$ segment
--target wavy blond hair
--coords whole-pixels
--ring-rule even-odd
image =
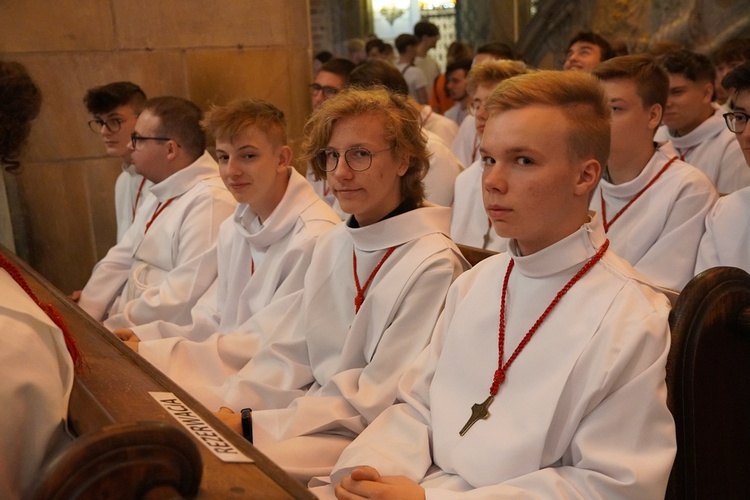
[[[424,199],[424,186],[422,181],[429,167],[429,153],[427,149],[426,138],[422,132],[419,113],[406,96],[390,93],[381,86],[367,89],[348,88],[326,101],[316,109],[306,124],[304,130],[305,140],[302,146],[302,161],[312,165],[316,179],[323,179],[326,173],[319,168],[315,161],[316,152],[328,145],[335,125],[340,119],[374,113],[378,113],[385,117],[384,138],[392,147],[391,154],[394,159],[404,154],[410,158],[407,171],[401,179],[401,195],[403,200],[409,200],[419,207]]]

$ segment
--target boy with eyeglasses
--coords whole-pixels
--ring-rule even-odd
[[[750,255],[748,251],[750,244],[750,224],[748,224],[748,213],[750,205],[750,187],[746,187],[719,199],[707,216],[705,222],[706,230],[700,244],[696,268],[696,273],[718,266],[731,266],[741,268],[750,273]],[[728,73],[722,81],[722,86],[729,91],[729,100],[733,109],[723,115],[727,128],[733,133],[744,156],[746,168],[750,168],[750,128],[747,123],[750,116],[750,62],[745,62]]]
[[[456,177],[454,184],[454,197],[451,221],[451,236],[455,242],[474,247],[496,251],[506,250],[507,241],[493,230],[482,201],[481,177],[483,169],[481,159],[478,154],[476,160]],[[467,77],[467,88],[472,97],[469,102],[477,137],[481,140],[487,117],[484,108],[484,103],[495,87],[506,79],[526,72],[525,65],[520,62],[508,60],[482,62],[471,69]]]
[[[255,99],[248,99],[213,107],[201,122],[208,134],[216,139],[216,152],[222,179],[238,203],[235,213],[221,225],[217,242],[218,276],[216,283],[201,298],[191,312],[192,322],[182,326],[162,320],[114,332],[118,337],[129,342],[143,357],[185,386],[209,386],[209,380],[223,380],[227,372],[239,370],[265,341],[246,329],[245,325],[255,314],[301,288],[315,243],[319,235],[341,221],[327,204],[319,198],[306,180],[291,166],[292,152],[287,144],[286,121],[283,112],[268,102]],[[279,311],[278,319],[288,312]],[[222,340],[222,335],[235,334]],[[190,345],[185,339],[198,342]]]
[[[128,146],[137,119],[147,99],[145,94],[139,86],[130,82],[115,82],[89,89],[83,99],[86,108],[93,117],[88,123],[91,130],[101,136],[108,156],[122,158],[122,171],[115,182],[115,207],[117,226],[117,243],[121,240],[135,218],[136,209],[142,204],[152,183],[136,173],[131,161],[131,152]]]
[[[234,211],[235,201],[221,181],[217,164],[205,149],[206,141],[200,122],[203,113],[194,103],[178,97],[159,97],[146,102],[137,120],[128,146],[136,172],[153,183],[131,226],[123,237],[94,268],[91,277],[82,291],[78,305],[109,329],[128,328],[160,319],[179,324],[187,324],[191,321],[190,310],[213,282],[217,274],[215,243],[220,223]]]

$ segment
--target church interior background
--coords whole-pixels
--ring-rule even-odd
[[[0,3],[0,58],[22,62],[43,91],[44,102],[23,155],[21,174],[3,174],[0,185],[0,212],[11,216],[0,228],[0,240],[66,293],[82,287],[96,263],[115,241],[113,185],[120,168],[119,160],[105,157],[99,138],[89,131],[82,97],[88,88],[113,81],[130,80],[142,86],[149,96],[176,95],[189,98],[204,109],[239,97],[253,96],[271,101],[287,113],[292,147],[297,148],[310,107],[307,85],[312,81],[312,56],[323,49],[346,57],[347,41],[374,34],[388,42],[401,33],[412,32],[414,23],[424,18],[437,24],[442,35],[433,55],[444,69],[446,47],[456,39],[475,47],[494,40],[511,44],[529,65],[549,69],[561,68],[567,39],[580,30],[593,30],[634,52],[668,39],[709,55],[725,39],[750,36],[750,0],[280,0],[269,1],[215,0],[211,2],[192,0],[29,0]]]

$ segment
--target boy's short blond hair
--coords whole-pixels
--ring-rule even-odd
[[[508,79],[500,83],[489,97],[485,106],[489,117],[504,111],[523,108],[530,105],[544,105],[560,108],[568,120],[570,132],[568,139],[570,160],[584,161],[593,158],[603,166],[607,164],[610,147],[610,111],[604,89],[596,77],[584,72],[564,71],[537,71]],[[556,123],[549,123],[548,127],[555,127]]]
[[[250,127],[254,127],[264,132],[275,147],[287,145],[286,122],[284,113],[274,105],[266,101],[258,99],[243,99],[233,101],[223,106],[212,106],[200,123],[208,134],[216,139],[225,139],[234,140],[238,134]]]
[[[509,60],[498,60],[494,61],[489,61],[473,66],[467,75],[466,80],[466,87],[469,94],[473,95],[480,85],[488,85],[493,87],[502,81],[511,77],[526,73],[528,70],[525,64],[521,61]]]

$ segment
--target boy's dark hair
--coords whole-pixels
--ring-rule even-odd
[[[9,171],[18,168],[18,155],[31,130],[31,122],[40,112],[42,97],[40,90],[31,78],[24,66],[17,62],[8,62],[0,61],[0,165],[5,165]]]
[[[482,54],[490,54],[499,59],[516,59],[514,51],[508,44],[501,42],[491,42],[477,47],[476,53],[477,55]]]
[[[369,55],[370,51],[375,47],[379,53],[383,53],[383,48],[386,44],[382,40],[378,38],[374,38],[367,41],[365,45],[365,52]]]
[[[194,161],[202,155],[206,147],[206,138],[201,125],[203,114],[199,107],[187,99],[171,96],[164,96],[148,100],[144,109],[160,119],[160,126],[157,132],[159,136],[171,138],[179,144]]]
[[[692,81],[703,83],[707,82],[713,84],[715,79],[715,69],[709,58],[702,54],[683,49],[666,53],[662,57],[660,61],[661,66],[670,74],[679,74]]]
[[[748,60],[730,71],[722,80],[722,86],[727,89],[734,89],[737,91],[750,89],[750,60]]]
[[[419,44],[417,37],[413,35],[409,34],[402,34],[397,36],[394,43],[399,54],[403,54],[409,46],[415,46]]]
[[[125,105],[131,105],[137,114],[141,112],[147,100],[146,95],[140,87],[132,82],[124,81],[110,83],[102,86],[89,89],[84,96],[83,101],[88,111],[93,115],[99,115],[108,113],[120,106]]]
[[[356,66],[355,63],[348,59],[342,58],[332,58],[326,62],[320,67],[319,71],[325,71],[339,76],[347,82],[351,73]]]
[[[599,46],[601,53],[601,61],[607,60],[615,56],[614,50],[612,48],[610,43],[603,37],[597,33],[585,31],[581,31],[572,38],[568,44],[567,49],[568,51],[572,46],[572,45],[578,42],[586,42]]]
[[[712,60],[715,65],[724,64],[730,64],[738,62],[742,62],[750,60],[750,38],[734,38],[726,41],[720,45],[712,55]]]
[[[349,79],[349,85],[353,87],[368,88],[381,86],[386,88],[390,92],[405,95],[409,95],[409,90],[408,85],[400,71],[393,65],[383,60],[376,59],[366,61],[355,68],[352,72]]]
[[[325,50],[319,52],[315,54],[314,59],[320,62],[321,63],[325,63],[332,59],[334,55],[329,51]]]
[[[449,63],[446,68],[445,74],[446,78],[450,76],[451,73],[459,69],[464,69],[467,75],[471,69],[472,65],[472,59],[463,58],[459,58]]]
[[[414,29],[414,36],[420,41],[425,36],[437,36],[440,34],[439,29],[436,25],[430,22],[426,21],[420,21],[415,24]]]

